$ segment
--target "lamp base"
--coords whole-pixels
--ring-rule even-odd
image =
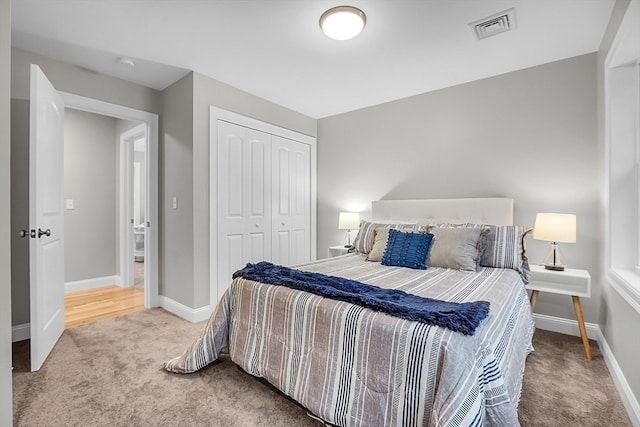
[[[351,248],[352,246],[350,236],[351,238],[351,231],[349,228],[346,232],[346,236],[347,244],[344,245],[345,248]]]
[[[552,242],[542,264],[544,265],[545,269],[555,271],[564,271],[565,267],[564,257],[562,255],[559,250],[557,242]]]

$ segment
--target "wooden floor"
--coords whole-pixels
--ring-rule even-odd
[[[109,318],[144,310],[144,292],[135,288],[124,288],[115,285],[98,289],[69,293],[65,295],[65,328],[69,328]]]

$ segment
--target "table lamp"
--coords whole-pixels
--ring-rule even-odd
[[[358,229],[360,224],[359,213],[355,212],[340,212],[339,216],[338,227],[341,230],[347,230],[347,238],[348,244],[344,247],[351,247],[350,238],[350,234],[351,230]]]
[[[559,250],[558,243],[576,243],[576,215],[570,214],[546,213],[537,213],[533,233],[533,238],[539,240],[552,242],[543,262],[545,269],[559,271],[563,271],[565,267],[565,262]]]

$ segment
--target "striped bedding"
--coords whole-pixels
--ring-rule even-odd
[[[239,278],[233,281],[206,325],[203,333],[183,355],[166,363],[166,370],[182,373],[193,372],[216,360],[221,353],[228,353],[231,359],[250,374],[264,378],[328,423],[343,426],[518,426],[517,409],[526,356],[532,349],[531,342],[534,326],[525,288],[518,272],[509,269],[481,268],[476,272],[434,268],[415,270],[366,262],[363,255],[351,254],[298,266],[299,269],[340,276],[382,287],[399,289],[422,296],[458,302],[484,300],[491,303],[491,313],[471,337],[439,327],[396,318],[348,303],[336,301],[284,287],[263,284]]]

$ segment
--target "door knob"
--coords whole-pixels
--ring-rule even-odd
[[[39,228],[38,231],[38,238],[40,238],[43,236],[41,235],[46,235],[47,237],[51,236],[51,230],[49,229],[43,231],[43,230]]]
[[[23,229],[19,231],[19,236],[23,238],[28,237],[35,238],[36,236],[36,231],[35,229],[29,230]]]

